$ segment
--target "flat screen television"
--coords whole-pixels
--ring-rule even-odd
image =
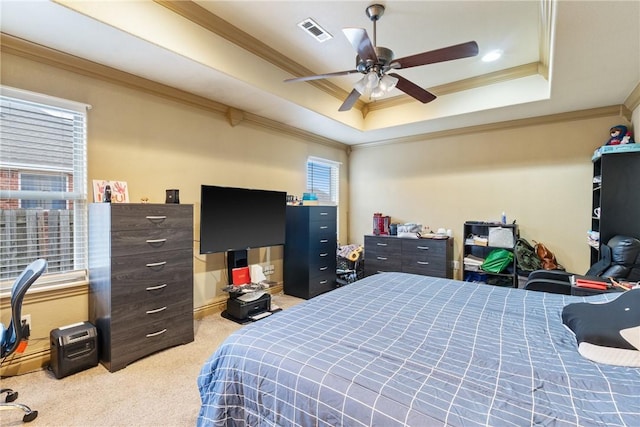
[[[285,241],[286,217],[286,192],[240,188],[201,185],[200,245],[200,254],[239,251],[244,251],[248,249],[273,246],[284,245]]]

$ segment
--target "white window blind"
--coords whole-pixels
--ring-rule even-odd
[[[320,203],[338,205],[339,199],[339,169],[340,163],[329,160],[313,157],[309,157],[307,163],[307,192],[315,193]]]
[[[29,263],[38,258],[45,258],[49,264],[46,273],[38,282],[40,286],[53,283],[80,280],[86,278],[87,250],[87,230],[86,115],[87,105],[10,88],[2,87],[0,95],[0,291],[9,291],[14,280]]]

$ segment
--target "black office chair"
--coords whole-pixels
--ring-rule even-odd
[[[38,259],[27,266],[13,284],[11,295],[11,308],[12,312],[11,321],[7,329],[4,324],[0,323],[0,360],[3,361],[16,350],[20,342],[23,338],[23,330],[21,320],[22,303],[28,289],[46,269],[48,263],[43,259]],[[23,422],[29,422],[34,420],[37,416],[38,412],[30,409],[28,406],[13,402],[18,398],[18,393],[10,389],[0,389],[0,394],[7,393],[5,402],[0,402],[0,410],[13,409],[20,409],[24,411]]]
[[[558,270],[539,270],[531,272],[523,289],[529,290],[570,295],[572,293],[571,276],[606,282],[607,277],[634,282],[640,280],[640,240],[632,237],[618,235],[611,238],[607,243],[600,246],[601,256],[599,261],[593,265],[584,276]]]

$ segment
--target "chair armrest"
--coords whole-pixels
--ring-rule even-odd
[[[570,277],[574,274],[561,270],[537,270],[530,273],[528,277],[527,283],[533,280],[546,280],[565,281],[570,284]]]
[[[524,289],[530,291],[536,291],[567,295],[571,295],[572,286],[569,280],[554,280],[543,278],[533,278],[535,279],[530,279],[525,283]]]

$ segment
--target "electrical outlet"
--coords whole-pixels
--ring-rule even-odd
[[[455,270],[459,270],[460,267],[459,262],[460,261],[454,260],[453,263],[453,269]]]

